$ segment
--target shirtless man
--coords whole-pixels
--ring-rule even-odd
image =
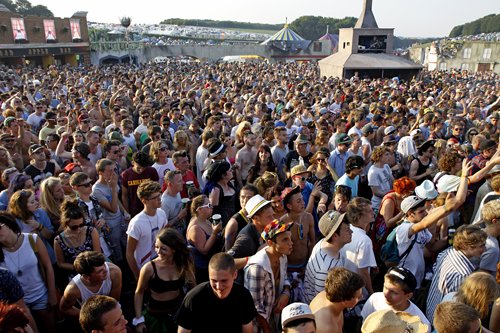
[[[295,188],[287,188],[282,192],[282,196],[285,208],[287,212],[280,220],[285,223],[294,222],[290,230],[292,233],[293,249],[292,253],[288,256],[288,271],[291,272],[297,271],[303,273],[315,242],[314,220],[312,215],[305,211],[305,204],[301,192],[300,187],[296,186]]]
[[[241,178],[243,180],[247,179],[248,173],[250,169],[255,163],[257,155],[257,148],[255,147],[256,141],[256,136],[251,132],[246,132],[244,135],[244,146],[237,152],[236,157],[236,163],[240,166]]]
[[[76,304],[82,305],[89,297],[96,295],[103,295],[110,296],[119,301],[122,284],[121,280],[122,274],[119,267],[110,262],[105,262],[105,258],[103,254],[95,251],[86,251],[79,254],[74,262],[75,269],[79,274],[74,277],[67,286],[61,299],[60,304],[60,310],[64,315],[78,318],[80,311]]]
[[[325,290],[318,294],[311,302],[310,307],[315,316],[316,324],[316,333],[342,333],[344,322],[344,317],[343,313],[345,308],[353,308],[362,296],[362,289],[364,285],[364,281],[359,275],[341,267],[331,269],[328,274],[325,285]]]

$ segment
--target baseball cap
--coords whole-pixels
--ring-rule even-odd
[[[414,292],[417,286],[417,282],[415,277],[413,273],[409,270],[407,268],[394,266],[396,267],[392,267],[388,270],[387,274],[398,277],[400,279],[405,283],[412,292]]]
[[[286,205],[289,201],[292,196],[301,192],[300,186],[295,186],[297,187],[288,187],[283,190],[281,194],[281,199],[286,208]]]
[[[286,223],[275,219],[269,224],[265,227],[263,233],[262,231],[261,236],[265,241],[270,240],[278,236],[278,235],[287,231],[290,229],[294,222],[290,222]]]
[[[374,132],[376,127],[370,124],[366,124],[362,129],[362,133],[365,135],[370,134]]]
[[[261,195],[257,194],[248,200],[245,206],[245,209],[247,213],[250,218],[256,213],[263,208],[271,204],[271,202],[263,198]]]
[[[349,144],[353,141],[352,140],[347,134],[343,133],[339,135],[336,140],[337,145],[342,144]]]
[[[401,204],[401,210],[406,214],[407,214],[409,210],[413,208],[419,204],[425,201],[425,199],[423,199],[417,196],[413,195],[411,196],[409,196],[404,199]]]
[[[109,140],[117,140],[123,143],[125,140],[121,134],[122,133],[120,133],[116,131],[111,131],[108,136]]]
[[[396,138],[392,135],[388,135],[383,138],[383,143],[386,144],[396,143],[397,142]]]
[[[307,304],[298,302],[290,304],[283,308],[281,316],[281,323],[283,328],[289,323],[295,320],[302,319],[313,319],[314,321],[315,317],[310,308]]]
[[[29,153],[30,155],[37,152],[38,150],[43,149],[43,146],[39,144],[32,144],[29,148]]]
[[[394,133],[396,132],[396,128],[395,127],[391,125],[392,126],[389,126],[384,129],[384,133],[385,135],[389,135]]]
[[[329,240],[335,232],[339,227],[344,219],[345,215],[333,210],[330,210],[323,215],[320,219],[318,225],[319,229],[321,233],[325,238],[325,240]]]
[[[4,122],[4,126],[10,126],[10,124],[14,121],[16,121],[16,118],[11,116],[10,116],[6,118],[5,118]]]

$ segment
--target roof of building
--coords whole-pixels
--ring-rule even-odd
[[[347,69],[418,69],[422,68],[422,66],[402,57],[399,57],[394,55],[381,53],[373,54],[355,54],[337,53],[319,61],[321,65],[326,65],[341,66]]]

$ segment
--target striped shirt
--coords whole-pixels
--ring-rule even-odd
[[[463,280],[475,270],[474,266],[466,256],[461,252],[452,248],[448,248],[439,254],[436,262],[433,268],[434,272],[427,300],[427,309],[426,314],[428,319],[432,324],[433,320],[434,312],[438,304],[442,302],[443,297],[448,293],[457,291]]]
[[[334,258],[324,251],[321,247],[325,239],[323,238],[315,245],[307,264],[304,285],[304,295],[305,301],[308,305],[317,294],[324,290],[325,282],[329,270],[336,267],[345,267],[345,256],[340,252],[338,258]]]

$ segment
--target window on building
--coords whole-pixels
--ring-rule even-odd
[[[439,70],[442,71],[446,71],[447,67],[447,64],[445,62],[441,62],[439,65]]]
[[[491,52],[492,52],[491,48],[485,48],[483,51],[483,59],[490,59],[491,57]]]
[[[462,64],[461,65],[461,69],[464,70],[469,70],[469,65],[468,63],[464,63]]]
[[[471,48],[465,48],[463,52],[463,58],[465,59],[469,59],[471,56]]]

